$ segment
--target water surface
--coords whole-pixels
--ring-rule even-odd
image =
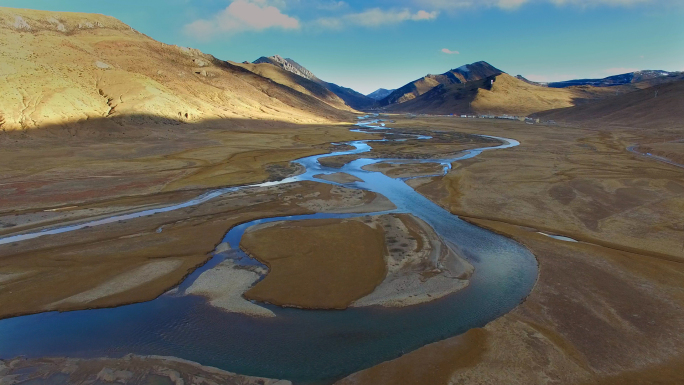
[[[238,250],[218,254],[206,265],[194,272],[176,289],[152,301],[113,308],[60,313],[52,312],[0,320],[0,358],[9,358],[22,355],[33,357],[51,356],[92,357],[134,354],[175,356],[241,374],[292,380],[298,383],[326,383],[409,352],[427,344],[463,333],[471,328],[483,326],[517,306],[532,289],[537,275],[536,259],[528,250],[510,239],[464,222],[416,192],[401,179],[388,177],[381,173],[362,170],[362,166],[383,161],[406,162],[398,159],[358,159],[339,169],[324,168],[318,161],[321,157],[349,154],[360,154],[371,150],[373,141],[347,142],[355,149],[304,158],[296,161],[307,168],[305,173],[282,181],[217,190],[182,204],[1,239],[0,243],[24,241],[47,234],[57,234],[90,226],[143,216],[203,203],[222,194],[239,189],[305,180],[338,184],[313,178],[313,175],[346,172],[364,181],[344,185],[384,194],[398,207],[393,212],[413,214],[430,224],[441,237],[456,247],[475,267],[470,285],[463,290],[433,302],[404,308],[366,307],[335,311],[306,310],[266,306],[276,314],[276,318],[257,318],[223,311],[208,305],[203,297],[184,295],[185,289],[203,272],[229,257],[246,264],[258,263]],[[367,214],[315,214],[256,220],[230,229],[224,240],[236,246],[247,228],[255,224],[270,221],[321,218],[348,218]],[[448,159],[426,159],[409,162],[441,163],[447,172],[452,162],[473,157],[487,150],[503,150],[520,144],[513,140],[498,137],[504,145],[468,151]],[[358,123],[361,128],[376,130],[378,121]],[[412,135],[411,139],[430,139],[426,136]]]

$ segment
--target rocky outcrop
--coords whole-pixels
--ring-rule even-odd
[[[332,92],[345,102],[348,106],[358,110],[364,110],[375,106],[375,99],[368,97],[352,89],[340,86],[333,83],[326,82],[318,78],[310,71],[293,60],[288,58],[283,58],[278,55],[268,57],[261,57],[252,63],[257,64],[268,63],[279,67],[306,79],[316,82]]]
[[[279,55],[275,55],[270,57],[262,57],[253,62],[253,64],[269,63],[280,67],[288,71],[305,78],[311,80],[316,80],[317,78],[313,73],[293,60],[288,58],[288,59],[283,58]]]

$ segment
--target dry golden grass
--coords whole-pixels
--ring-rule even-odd
[[[336,109],[314,97],[283,86],[242,68],[192,49],[168,45],[155,41],[113,18],[101,15],[0,8],[0,71],[4,76],[4,91],[0,96],[0,109],[3,121],[1,128],[7,130],[25,129],[105,117],[127,124],[138,124],[144,121],[159,123],[194,122],[210,119],[252,118],[303,123],[338,121],[345,116]],[[144,120],[135,116],[145,114]]]
[[[246,298],[278,305],[316,309],[343,309],[349,306],[353,301],[371,293],[383,280],[387,272],[385,257],[386,251],[384,233],[382,229],[375,229],[360,221],[350,220],[323,219],[282,223],[273,226],[246,232],[241,242],[241,247],[252,256],[270,267],[269,275],[244,294]]]
[[[534,112],[557,108],[573,106],[575,100],[579,95],[574,89],[559,89],[532,85],[507,74],[498,75],[490,89],[479,89],[472,102],[473,110],[483,113],[500,114],[505,113],[524,116]]]
[[[335,385],[385,384],[420,385],[429,384],[433,385],[440,384],[449,384],[452,372],[459,368],[466,368],[474,366],[481,358],[486,349],[487,333],[479,329],[473,329],[458,339],[451,339],[430,346],[408,354],[398,359],[386,362],[357,373],[337,382]]]
[[[641,145],[636,148],[640,153],[649,153],[653,155],[662,157],[684,166],[684,141],[678,141],[676,142],[652,143]]]
[[[388,110],[398,112],[406,112],[436,114],[492,114],[496,115],[507,114],[519,116],[526,116],[535,112],[574,106],[579,100],[592,99],[612,95],[613,91],[609,89],[592,87],[550,88],[533,85],[504,73],[493,77],[461,84],[453,84],[435,88],[410,101],[389,106]]]
[[[39,237],[31,241],[0,245],[0,276],[5,278],[0,284],[0,318],[52,310],[71,310],[115,306],[154,299],[178,283],[188,274],[211,257],[211,253],[232,226],[248,221],[276,215],[296,215],[312,213],[303,203],[321,195],[329,195],[331,186],[319,183],[305,182],[253,192],[247,197],[240,193],[227,195],[197,206],[141,218],[134,219],[57,235]],[[164,263],[173,268],[160,275],[150,274],[143,276],[134,273],[146,265]],[[110,208],[119,205],[119,199],[104,203]]]
[[[619,95],[608,99],[593,102],[571,108],[543,112],[537,115],[545,120],[555,120],[571,124],[590,127],[623,126],[645,129],[681,128],[684,120],[684,81],[679,81],[657,85],[653,87]],[[681,131],[679,131],[676,139],[681,139]]]
[[[631,154],[625,148],[628,144],[669,140],[678,129],[601,128],[583,129],[496,121],[447,118],[421,118],[408,120],[398,119],[394,126],[481,133],[517,139],[522,143],[519,147],[484,153],[470,160],[454,163],[454,169],[446,177],[415,181],[418,191],[472,223],[514,238],[529,248],[538,259],[540,266],[538,282],[527,300],[510,313],[477,330],[424,347],[400,358],[349,376],[341,384],[372,384],[417,383],[442,384],[467,383],[545,384],[551,381],[564,384],[679,383],[684,379],[679,368],[684,359],[684,310],[682,233],[680,213],[684,206],[684,179],[680,169]],[[558,241],[537,233],[538,230],[573,237],[583,242],[577,243]],[[464,357],[452,360],[447,358],[460,352],[466,352]]]
[[[256,64],[246,63],[234,63],[230,63],[244,68],[252,72],[307,95],[317,98],[338,109],[352,111],[350,107],[346,105],[344,101],[335,94],[320,84],[292,73],[274,65],[267,63]]]
[[[510,149],[486,152],[476,158],[454,163],[452,171],[447,176],[422,185],[417,190],[435,200],[456,214],[517,224],[625,250],[672,259],[683,260],[682,247],[683,228],[679,214],[684,206],[684,176],[679,168],[634,155],[625,149],[629,145],[646,141],[657,141],[671,137],[672,131],[659,132],[629,129],[581,129],[480,119],[440,118],[397,119],[396,126],[414,128],[430,126],[437,130],[453,130],[469,133],[480,133],[511,138],[521,141],[521,145]]]
[[[347,125],[302,125],[252,120],[220,120],[171,126],[148,124],[121,127],[106,119],[97,119],[77,125],[73,128],[49,127],[23,132],[0,133],[0,176],[4,182],[0,186],[0,213],[68,206],[125,196],[136,196],[167,191],[214,187],[261,182],[272,177],[272,166],[287,166],[292,159],[329,151],[327,142],[366,139],[370,135],[350,132]]]
[[[207,367],[185,360],[173,357],[151,356],[142,356],[130,354],[122,358],[105,358],[85,359],[63,358],[35,358],[31,359],[21,358],[10,360],[0,361],[4,378],[11,378],[22,377],[23,382],[57,383],[66,376],[69,384],[76,385],[99,383],[114,383],[165,384],[205,383],[210,384],[235,385],[287,385],[291,383],[273,379],[245,376],[228,372],[212,367]]]

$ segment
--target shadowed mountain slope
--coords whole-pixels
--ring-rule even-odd
[[[336,84],[323,81],[321,81],[327,88],[337,95],[346,102],[346,104],[355,109],[360,110],[366,110],[374,107],[377,101],[362,94],[350,88],[340,86]]]
[[[603,96],[613,92],[589,87],[579,88],[558,89],[534,85],[504,73],[494,76],[490,76],[480,80],[438,86],[414,99],[387,107],[387,111],[438,114],[508,114],[522,116],[541,111],[572,106],[586,99],[591,99]]]
[[[503,72],[483,61],[465,65],[438,75],[428,75],[409,83],[402,87],[397,89],[379,102],[380,106],[386,106],[398,103],[403,103],[412,100],[438,86],[464,83],[479,80],[502,73]]]
[[[278,55],[267,57],[262,57],[254,61],[253,64],[270,64],[317,83],[328,89],[344,101],[348,106],[358,110],[363,110],[373,107],[377,101],[352,89],[340,86],[336,84],[324,81],[318,78],[310,71],[293,60],[288,58],[283,58]]]
[[[600,79],[577,79],[565,81],[548,83],[548,87],[563,88],[574,86],[583,86],[608,87],[635,84],[636,83],[642,83],[642,86],[637,88],[645,88],[643,85],[651,86],[684,79],[684,73],[680,72],[670,72],[659,70],[642,70],[608,77]]]
[[[365,95],[369,97],[376,100],[380,100],[383,99],[392,93],[395,90],[390,90],[382,88],[379,89],[367,95]]]
[[[308,78],[269,63],[252,64],[246,63],[235,63],[231,62],[231,64],[244,68],[266,78],[307,95],[312,96],[328,104],[333,107],[344,110],[351,110],[351,108],[338,96],[323,85]]]
[[[536,115],[545,120],[555,120],[569,123],[631,126],[645,128],[653,128],[680,127],[684,126],[684,81],[677,81],[613,97],[609,99],[595,101],[574,107],[542,112]]]
[[[0,123],[3,130],[26,129],[103,117],[136,124],[128,117],[143,116],[155,123],[171,123],[219,119],[251,118],[305,123],[338,121],[349,116],[312,96],[279,84],[252,72],[193,49],[163,44],[140,33],[114,18],[102,15],[0,8],[0,71],[6,84],[5,91],[0,97]]]

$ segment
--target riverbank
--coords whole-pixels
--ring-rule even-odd
[[[11,357],[21,354],[64,355],[87,351],[94,358],[105,354],[158,351],[204,363],[211,362],[230,371],[303,381],[327,381],[397,356],[448,336],[461,334],[476,325],[482,325],[511,309],[529,293],[536,279],[537,265],[529,251],[509,239],[467,224],[415,192],[402,181],[377,172],[363,171],[361,167],[374,161],[365,160],[344,168],[346,173],[365,181],[355,183],[372,191],[361,190],[348,193],[334,185],[329,191],[286,194],[281,191],[273,191],[281,205],[306,207],[307,200],[335,196],[356,202],[351,214],[288,215],[246,222],[231,229],[215,250],[217,255],[203,268],[190,275],[176,290],[147,303],[85,312],[50,313],[17,318],[0,323],[0,329],[14,332],[2,335],[3,355]],[[229,246],[239,244],[245,230],[251,225],[275,221],[330,218],[341,219],[359,218],[358,209],[372,206],[383,195],[400,212],[416,213],[425,223],[405,216],[379,223],[388,235],[385,241],[388,245],[407,234],[406,240],[390,250],[393,255],[385,260],[390,272],[381,285],[383,289],[372,301],[376,305],[400,307],[392,310],[381,310],[373,306],[352,307],[343,312],[314,312],[259,304],[261,314],[236,302],[235,288],[243,289],[245,282],[220,285],[221,272],[230,259],[241,265],[254,266],[254,262],[238,253],[231,256]],[[222,190],[206,196],[214,198],[181,205],[152,215],[111,219],[92,228],[186,210],[191,213],[208,203],[231,194],[243,193],[251,197],[254,189],[281,187],[277,182],[233,190]],[[316,180],[314,176],[336,173],[318,164],[319,155],[296,161],[307,169],[306,173],[286,182],[291,186],[300,186],[294,180]],[[484,136],[504,145],[469,151],[461,157],[473,158],[485,150],[501,150],[517,146],[517,141]],[[352,149],[337,154],[361,154],[372,149],[362,141],[355,141]],[[68,331],[75,320],[86,327],[75,336]],[[472,270],[461,256],[475,265],[474,281],[466,281]],[[338,338],[343,335],[365,335],[369,338]],[[269,342],[254,347],[254,338]],[[127,320],[125,324],[111,323],[121,317]],[[155,333],[139,333],[151,326]],[[296,354],[283,356],[283,348]],[[306,367],[296,364],[303,360],[310,363]],[[339,212],[339,205],[332,205],[332,212]],[[423,246],[412,248],[411,240]],[[203,299],[191,293],[210,298],[208,303]],[[247,317],[240,312],[264,317]],[[419,140],[427,141],[430,137],[421,135]],[[269,320],[267,311],[277,315]],[[50,318],[49,325],[38,320]],[[257,197],[256,202],[263,203],[263,197]],[[163,225],[155,233],[165,232]],[[103,332],[110,338],[98,338]],[[377,195],[372,200],[365,193]],[[75,234],[83,229],[61,234]],[[315,348],[322,343],[325,349]]]
[[[173,126],[152,124],[137,126],[99,127],[96,122],[78,124],[69,130],[59,127],[0,134],[0,231],[17,231],[11,218],[14,214],[42,213],[46,210],[63,209],[62,214],[84,207],[111,205],[115,200],[155,198],[163,199],[164,191],[169,198],[186,190],[199,190],[227,186],[257,183],[283,176],[283,172],[297,172],[288,169],[290,161],[305,156],[330,152],[334,146],[329,146],[329,142],[368,139],[371,135],[349,131],[350,123],[322,125],[234,119],[179,124]],[[53,219],[61,222],[63,216]],[[37,219],[29,218],[33,224]]]
[[[0,380],[3,385],[12,385],[21,383],[54,384],[125,384],[129,383],[167,385],[192,384],[268,385],[291,385],[291,381],[245,376],[220,370],[212,367],[203,366],[193,362],[172,357],[131,355],[120,358],[81,359],[71,358],[16,359],[0,361]]]
[[[265,217],[311,213],[310,202],[326,197],[330,205],[342,209],[350,206],[363,211],[364,204],[377,200],[377,195],[343,188],[315,182],[301,182],[278,186],[253,188],[228,193],[201,204],[163,213],[101,225],[61,234],[41,236],[32,240],[0,245],[0,273],[2,289],[0,296],[0,318],[53,310],[63,311],[117,306],[154,299],[180,282],[191,272],[208,260],[228,229],[239,223]]]
[[[409,182],[422,194],[470,222],[516,239],[532,251],[540,263],[539,280],[529,297],[513,311],[479,329],[424,347],[399,358],[349,376],[338,384],[419,384],[478,383],[541,384],[549,381],[578,384],[643,384],[684,382],[680,368],[684,360],[684,311],[682,235],[684,231],[678,214],[684,206],[684,176],[678,168],[629,153],[626,149],[630,144],[671,140],[674,130],[576,128],[442,117],[397,118],[396,127],[430,127],[434,129],[484,133],[518,139],[522,145],[505,152],[489,152],[473,159],[454,163],[452,171],[443,178],[414,179]],[[571,237],[581,242],[567,242],[542,235],[539,231]]]
[[[247,254],[268,266],[270,270],[266,277],[244,294],[247,299],[283,306],[311,309],[345,309],[355,300],[371,293],[383,280],[387,272],[385,260],[386,247],[384,230],[370,222],[357,219],[318,219],[314,220],[281,222],[270,223],[248,229],[242,239],[240,246]]]
[[[244,297],[249,300],[281,306],[311,309],[345,309],[349,307],[405,307],[433,301],[454,293],[466,287],[474,270],[473,266],[444,241],[427,223],[409,214],[391,214],[362,216],[344,219],[319,219],[299,221],[271,222],[247,228],[239,246],[251,256],[267,266],[269,270],[266,275],[262,267],[234,266],[233,274],[262,274],[266,276],[248,290],[244,290]],[[214,281],[226,281],[222,278]]]

